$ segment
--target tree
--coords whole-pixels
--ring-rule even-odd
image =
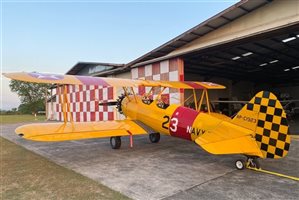
[[[20,98],[21,102],[21,106],[20,104],[19,109],[20,112],[29,114],[34,113],[41,110],[45,110],[45,103],[44,105],[45,99],[45,93],[50,86],[49,84],[43,84],[31,83],[15,80],[11,80],[9,86],[12,92],[16,92]]]

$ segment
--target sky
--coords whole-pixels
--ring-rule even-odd
[[[112,1],[89,0],[85,1],[50,0],[44,1],[31,0],[27,1],[1,0],[1,72],[32,71],[57,73],[64,74],[79,61],[92,62],[127,63],[139,57],[188,30],[239,1],[233,0],[195,0],[177,1],[173,0],[133,1]],[[6,110],[17,107],[20,103],[18,96],[9,89],[9,80],[1,75],[1,108]]]

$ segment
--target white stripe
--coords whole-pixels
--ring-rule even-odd
[[[68,104],[70,105],[70,112],[73,112],[73,103]]]
[[[78,102],[76,102],[76,111],[79,112],[80,110],[80,103]]]
[[[173,72],[169,72],[169,81],[178,81],[178,76],[179,78],[178,73],[178,71],[171,71]]]
[[[71,102],[76,102],[76,94],[74,93],[72,93],[72,99],[73,101]]]
[[[145,76],[152,76],[152,65],[146,65],[145,68]]]
[[[103,112],[103,121],[107,121],[108,119],[108,112]]]
[[[103,90],[103,100],[108,100],[108,88],[103,88],[102,92]]]
[[[90,99],[90,90],[87,90],[86,93],[86,101],[88,101],[89,103]]]
[[[72,113],[73,117],[73,120],[76,121],[77,121],[76,118],[76,112],[74,112]]]
[[[91,121],[91,113],[89,112],[87,112],[87,120],[88,122]]]
[[[103,112],[103,106],[100,105],[99,108],[99,112]]]
[[[86,112],[87,110],[87,102],[83,102],[83,112]]]
[[[108,112],[114,112],[114,107],[112,106],[108,106]]]
[[[80,112],[80,122],[83,122],[84,120],[83,112]]]
[[[160,74],[155,74],[157,75],[153,75],[153,80],[160,80]]]
[[[132,80],[133,79],[138,79],[138,68],[135,68],[131,69]]]
[[[99,112],[95,112],[95,121],[99,121]]]
[[[83,102],[83,92],[81,90],[79,93],[79,101],[82,102]]]
[[[99,89],[95,90],[95,100],[98,101],[99,99],[99,90],[97,90]]]
[[[171,93],[169,95],[170,97],[169,102],[170,100],[170,104],[180,104],[180,93]]]
[[[97,104],[93,101],[91,101],[90,104],[90,111],[93,112],[95,111],[95,104]]]
[[[164,61],[160,62],[160,73],[165,73],[169,72],[169,60]]]

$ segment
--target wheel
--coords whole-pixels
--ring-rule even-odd
[[[252,162],[253,163],[253,167],[257,168],[255,169],[260,169],[261,167],[260,168],[260,163],[258,159],[259,158],[254,158]]]
[[[160,133],[151,133],[150,135],[149,133],[149,138],[152,143],[158,143],[160,139]]]
[[[245,162],[242,160],[237,160],[235,163],[236,168],[239,170],[243,170],[245,167]]]
[[[111,137],[110,140],[110,144],[112,148],[113,149],[119,149],[121,146],[121,140],[120,136],[115,136],[117,137]]]

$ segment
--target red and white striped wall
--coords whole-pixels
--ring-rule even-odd
[[[167,60],[147,65],[134,68],[131,70],[132,78],[133,79],[158,80],[171,81],[177,81],[184,80],[183,69],[183,62],[182,60],[178,58],[174,58],[174,59]],[[182,103],[181,102],[183,98],[183,91],[179,91],[178,89],[168,88],[166,88],[162,94],[162,98],[163,98],[165,103],[176,104]],[[140,95],[142,95],[146,92],[150,92],[150,87],[144,87],[140,86],[137,90],[136,92]],[[159,92],[159,89],[157,92],[157,89],[154,93],[154,98],[156,97]]]
[[[111,87],[105,87],[94,85],[67,85],[65,93],[69,102],[69,106],[65,108],[70,114],[66,115],[68,122],[72,119],[77,122],[92,121],[101,121],[118,119],[122,119],[124,117],[116,112],[115,106],[99,105],[99,103],[117,99],[121,92],[121,90]],[[176,58],[167,60],[143,66],[141,66],[131,69],[131,78],[134,79],[159,80],[164,80],[177,81],[184,80],[183,66],[183,61],[179,58]],[[166,88],[162,96],[165,103],[176,104],[182,103],[183,97],[183,90],[174,89],[170,88]],[[60,121],[64,120],[63,110],[62,106],[63,102],[63,95],[64,93],[62,88],[56,90],[56,102],[54,102],[54,114],[50,111],[52,116],[56,117],[56,120]],[[142,95],[146,92],[149,92],[150,88],[139,87],[135,92]],[[154,98],[160,92],[155,90],[154,94]]]
[[[67,117],[68,121],[70,121],[72,116],[73,121],[79,122],[88,121],[97,121],[114,120],[114,107],[103,105],[99,106],[99,103],[105,101],[114,99],[114,87],[105,87],[93,85],[68,85],[66,94],[69,104],[69,111]],[[64,117],[62,109],[63,99],[63,90],[57,88],[56,96],[57,94],[56,103],[56,120],[63,121]]]

